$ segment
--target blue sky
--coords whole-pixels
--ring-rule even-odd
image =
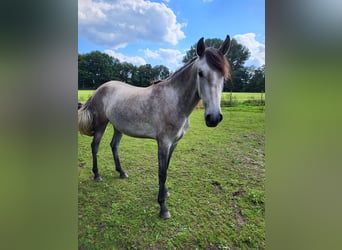
[[[136,65],[140,65],[148,63],[153,66],[161,64],[175,70],[182,65],[182,59],[187,50],[201,38],[219,38],[224,40],[227,33],[251,50],[251,58],[246,64],[258,67],[265,63],[265,5],[264,0],[164,0],[155,1],[135,0],[79,0],[78,14],[79,24],[78,39],[78,53],[85,53],[96,50],[106,53],[117,58],[121,61],[126,61]]]

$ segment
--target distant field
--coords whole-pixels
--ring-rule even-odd
[[[265,93],[232,93],[232,96],[230,100],[231,93],[225,92],[223,93],[222,94],[222,104],[226,106],[233,106],[237,104],[245,102],[249,100],[257,101],[262,100],[264,103],[265,99]],[[79,90],[78,93],[78,99],[80,102],[84,102],[91,96],[94,91],[95,90]],[[232,104],[230,105],[226,104],[228,103]],[[232,103],[229,102],[232,101]]]
[[[260,98],[262,96],[264,99],[265,97],[265,93],[255,93],[239,92],[233,92],[232,94],[233,98],[235,98],[239,100],[256,99]],[[228,98],[226,97],[231,95],[230,94],[229,92],[225,92],[221,95],[223,95],[223,97]]]
[[[157,145],[153,140],[132,138],[124,135],[119,152],[123,169],[129,174],[129,179],[119,179],[115,168],[111,150],[109,146],[113,131],[112,126],[108,126],[101,143],[98,155],[99,170],[103,180],[99,183],[92,181],[91,137],[78,135],[78,249],[233,249],[265,249],[265,114],[264,109],[256,106],[239,105],[235,107],[223,107],[222,111],[224,118],[217,128],[207,128],[204,121],[202,109],[195,109],[190,118],[190,128],[175,150],[169,166],[167,185],[172,196],[166,201],[172,216],[169,220],[159,220],[159,206],[157,202],[158,180]],[[254,94],[238,93],[238,97],[250,97]],[[90,92],[81,91],[81,95],[87,96]]]

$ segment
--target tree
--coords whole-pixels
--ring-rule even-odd
[[[95,89],[103,83],[107,81],[111,80],[114,72],[113,71],[114,59],[108,55],[100,52],[101,51],[95,51],[83,55],[79,55],[78,61],[79,63],[78,67],[79,69],[79,75],[78,73],[79,79],[78,84],[79,88],[88,88]]]
[[[261,67],[254,69],[251,70],[251,76],[246,87],[245,91],[248,92],[265,92],[265,65],[261,66]]]
[[[87,61],[85,55],[80,55],[79,53],[78,58],[78,89],[87,89],[92,88],[92,83],[90,75],[88,69],[87,65]]]
[[[121,63],[119,60],[99,51],[94,51],[92,52],[78,55],[78,89],[95,89],[104,83],[110,80],[118,80],[137,86],[145,87],[150,85],[152,81],[164,79],[170,76],[170,72],[166,66],[160,65],[152,67],[150,64],[142,65],[138,67],[130,63],[124,62]]]
[[[112,79],[114,80],[118,80],[120,79],[120,75],[121,67],[122,67],[120,61],[116,58],[114,58],[112,57],[113,62],[112,67]]]
[[[240,92],[245,91],[245,85],[247,84],[249,77],[248,71],[246,67],[244,65],[245,63],[248,59],[250,55],[249,49],[240,44],[234,39],[232,39],[231,48],[228,54],[228,58],[231,65],[232,74],[230,82],[226,87],[226,91],[236,92]]]
[[[166,66],[160,65],[158,65],[153,67],[153,79],[151,80],[161,80],[165,79],[170,76],[170,72],[168,68]]]
[[[139,81],[136,86],[138,86],[145,87],[150,85],[151,81],[153,81],[153,73],[152,66],[149,64],[145,64],[147,65],[140,65],[138,69]]]
[[[134,70],[135,66],[133,64],[125,62],[123,62],[119,67],[120,71],[119,72],[119,78],[118,80],[129,83],[131,83],[132,77]]]

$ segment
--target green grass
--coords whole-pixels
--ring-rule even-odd
[[[265,104],[265,94],[263,93],[233,93],[223,92],[221,98],[221,106],[236,106],[240,105],[257,106],[264,106]]]
[[[83,103],[87,101],[91,96],[93,94],[94,90],[78,90],[78,101],[82,102]]]
[[[225,92],[223,93],[222,94],[222,100],[221,105],[224,106],[236,106],[241,104],[248,105],[257,106],[261,106],[265,104],[265,93],[231,93]],[[83,103],[87,101],[87,99],[91,96],[94,91],[95,90],[79,90],[78,93],[78,100]]]
[[[98,155],[99,170],[103,180],[100,184],[92,180],[92,166],[90,144],[92,138],[79,135],[78,139],[79,151],[78,157],[79,167],[79,226],[79,249],[265,249],[265,176],[264,145],[265,111],[257,106],[236,106],[222,108],[224,119],[217,128],[207,128],[204,122],[202,109],[195,109],[190,118],[190,127],[187,133],[179,143],[173,155],[168,172],[167,186],[172,196],[166,202],[172,216],[169,220],[159,220],[159,206],[157,202],[158,180],[157,146],[155,140],[139,139],[124,136],[120,145],[119,153],[123,169],[129,174],[129,179],[119,179],[118,174],[114,169],[114,163],[109,145],[113,130],[109,125],[101,143]]]

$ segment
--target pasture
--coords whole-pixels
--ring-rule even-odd
[[[231,93],[225,92],[223,93],[222,94],[222,101],[221,106],[235,106],[240,104],[249,103],[253,103],[258,104],[259,101],[263,106],[265,103],[265,93],[248,93],[244,92],[238,93]],[[95,90],[79,90],[78,93],[78,100],[83,103],[87,101],[87,99],[91,96],[94,91]]]
[[[238,106],[222,108],[223,120],[217,128],[209,128],[205,125],[202,108],[195,109],[190,118],[190,127],[187,133],[179,143],[173,155],[168,172],[167,186],[171,195],[166,201],[172,216],[169,220],[161,220],[158,215],[159,207],[157,202],[158,186],[158,171],[157,144],[154,140],[132,138],[127,136],[123,137],[119,151],[122,166],[129,178],[120,180],[115,169],[111,150],[109,146],[114,129],[109,125],[103,137],[98,154],[99,171],[103,179],[102,183],[93,181],[91,152],[90,147],[91,137],[78,135],[78,168],[79,174],[78,197],[78,239],[79,249],[265,249],[265,164],[264,160],[265,122],[264,107],[242,105],[242,100]],[[79,91],[79,101],[85,102],[93,91]],[[255,99],[259,98],[261,94],[256,94]]]

